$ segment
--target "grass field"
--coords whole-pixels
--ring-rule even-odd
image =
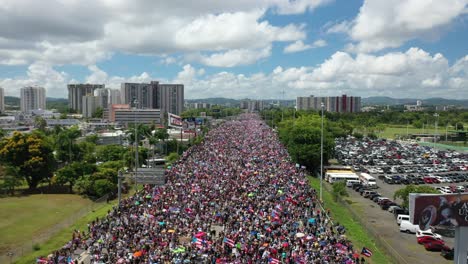
[[[42,194],[19,197],[0,198],[0,253],[5,253],[11,247],[25,245],[37,237],[41,236],[50,229],[68,219],[84,208],[91,208],[92,202],[77,195],[57,194],[49,195]]]
[[[408,134],[420,134],[424,133],[433,134],[436,132],[434,128],[424,129],[420,129],[409,126],[408,129],[405,127],[388,126],[379,136],[383,138],[393,139],[397,136],[395,135],[406,136],[408,132]],[[444,134],[445,132],[445,128],[441,129],[440,127],[437,132],[439,133],[437,134]]]
[[[325,204],[325,208],[330,209],[332,219],[335,223],[338,222],[346,227],[346,234],[353,243],[355,249],[359,251],[365,246],[373,251],[373,255],[371,258],[367,258],[367,263],[372,263],[381,264],[392,263],[389,257],[382,252],[382,250],[377,247],[374,242],[369,233],[368,234],[360,223],[353,220],[348,209],[340,205],[333,200],[331,193],[330,194],[325,188],[323,194],[323,199]],[[309,181],[312,187],[319,191],[320,183],[318,178],[309,177]]]
[[[69,227],[63,229],[58,233],[45,242],[40,245],[40,250],[35,251],[25,255],[22,257],[13,263],[17,264],[26,264],[35,263],[36,258],[40,256],[46,256],[65,245],[71,238],[73,230],[87,230],[87,224],[95,219],[104,217],[111,208],[116,205],[116,201],[108,204],[106,203],[102,203],[97,205],[92,212],[83,217],[79,219]]]

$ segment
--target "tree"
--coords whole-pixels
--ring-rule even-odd
[[[305,115],[293,120],[287,120],[279,124],[279,135],[281,140],[288,150],[293,160],[298,163],[305,166],[310,170],[316,170],[320,167],[321,139],[321,117],[316,114],[311,115]],[[334,145],[334,139],[331,132],[328,131],[328,124],[324,123],[324,141],[323,139],[324,146],[323,152],[324,158],[324,164],[327,164],[332,152]]]
[[[3,129],[0,128],[0,139],[4,138],[7,134],[7,132]]]
[[[346,189],[346,185],[345,181],[337,181],[339,182],[334,182],[332,185],[333,190],[332,191],[332,196],[333,196],[335,201],[338,201],[338,199],[344,196],[349,196],[349,195]]]
[[[73,191],[73,187],[75,183],[80,177],[94,173],[97,169],[95,165],[90,163],[84,162],[74,162],[67,165],[57,171],[54,180],[57,183],[62,185],[68,183],[69,185],[69,190],[71,194]]]
[[[124,155],[127,151],[128,150],[124,147],[120,145],[107,145],[103,146],[98,146],[96,151],[96,155],[97,161],[103,162],[124,160],[123,159]]]
[[[20,177],[18,168],[11,166],[2,166],[0,170],[0,175],[3,180],[4,181],[0,184],[0,188],[6,190],[6,192],[13,196],[15,191],[15,187],[20,186],[21,184],[21,177]]]
[[[98,107],[92,115],[92,118],[102,118],[103,116],[103,109],[102,107]]]
[[[435,188],[428,186],[422,185],[418,186],[414,185],[409,185],[404,188],[397,190],[394,194],[393,198],[395,199],[399,198],[403,201],[402,206],[406,207],[407,209],[409,206],[409,194],[412,193],[439,193]]]
[[[169,154],[166,159],[168,164],[172,164],[178,160],[180,156],[179,155],[178,153],[174,152],[173,152]]]
[[[23,134],[19,132],[14,132],[12,137],[3,139],[0,143],[0,159],[5,163],[18,169],[18,175],[26,180],[30,190],[35,189],[41,180],[50,179],[55,168],[55,160],[53,154],[53,150],[45,136],[39,133]]]
[[[81,136],[81,132],[77,126],[67,129],[58,129],[54,131],[54,138],[56,154],[57,159],[63,162],[71,162],[79,156],[80,149],[75,143],[76,139]]]
[[[34,127],[41,131],[45,132],[46,130],[47,124],[46,120],[42,117],[40,116],[36,116],[34,119]]]

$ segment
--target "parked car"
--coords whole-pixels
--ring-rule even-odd
[[[397,218],[397,224],[400,225],[402,221],[409,221],[410,219],[409,215],[398,215]]]
[[[450,250],[450,248],[444,245],[446,244],[443,243],[439,241],[441,240],[436,240],[438,241],[427,242],[429,243],[424,243],[424,246],[426,250],[431,251],[435,251]]]
[[[367,190],[363,192],[363,196],[364,198],[368,198],[370,195],[375,194],[377,193],[374,191]]]
[[[399,217],[397,216],[400,215],[408,215],[409,213],[410,212],[406,209],[404,208],[400,208],[402,209],[395,209],[393,212],[395,218]]]
[[[431,236],[422,236],[424,237],[419,237],[418,236],[417,241],[419,244],[423,244],[435,241],[442,241],[439,243],[445,244],[445,243],[442,239],[438,239]]]
[[[395,205],[391,205],[388,209],[389,212],[394,213],[392,212],[396,209],[403,209],[401,207],[396,204]]]
[[[417,238],[426,236],[433,237],[437,239],[442,239],[442,236],[440,234],[434,233],[429,229],[427,230],[419,230],[416,232],[416,236]]]
[[[381,209],[384,210],[388,210],[389,207],[396,205],[396,203],[390,200],[384,200],[386,201],[382,201],[380,204]]]
[[[441,251],[441,256],[448,260],[453,260],[454,258],[454,248],[450,249],[443,248]]]
[[[402,220],[404,221],[401,221],[400,228],[399,227],[400,232],[413,233],[415,233],[420,230],[419,227],[419,225],[412,224],[412,223],[406,220]]]

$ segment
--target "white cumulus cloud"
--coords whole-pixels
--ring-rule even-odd
[[[430,1],[418,0],[365,0],[358,14],[354,20],[350,21],[344,21],[333,26],[328,29],[328,33],[340,33],[344,32],[348,34],[354,43],[348,46],[348,50],[355,52],[373,52],[388,48],[396,48],[413,39],[436,39],[458,18],[467,13],[468,0],[462,0]]]

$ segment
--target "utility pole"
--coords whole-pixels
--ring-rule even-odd
[[[320,201],[322,201],[323,185],[323,141],[324,123],[324,104],[322,101],[321,106],[321,114],[322,112],[321,121],[321,156],[320,173]]]
[[[137,120],[136,115],[138,107],[138,100],[136,99],[134,100],[135,110],[134,114],[135,136],[135,193],[137,190],[137,175],[139,163],[138,156],[138,137]]]
[[[121,201],[121,186],[122,182],[123,174],[122,170],[119,170],[118,173],[118,205],[120,209]]]
[[[435,121],[435,126],[434,141],[434,150],[436,146],[437,133],[438,125],[438,120],[439,114],[437,113],[435,113],[434,116],[436,118]]]

